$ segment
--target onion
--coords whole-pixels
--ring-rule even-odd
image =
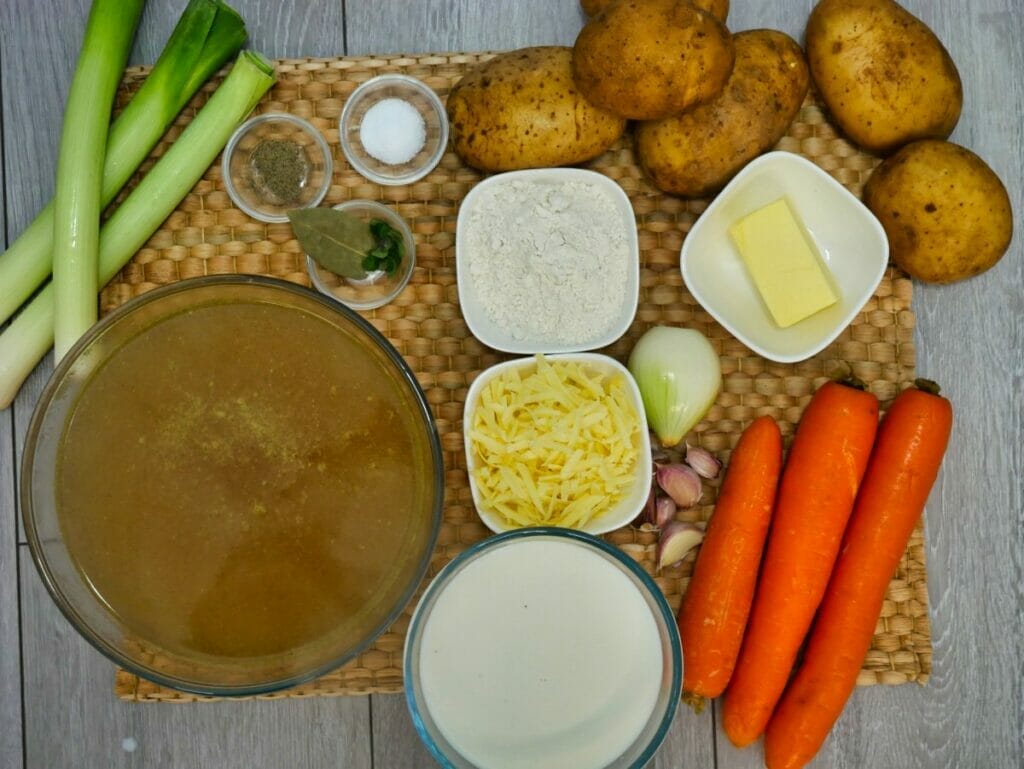
[[[677,445],[708,411],[718,395],[721,385],[721,371],[718,355],[705,337],[695,330],[674,327],[656,326],[647,331],[636,344],[629,358],[628,367],[639,387],[649,424],[665,447]]]

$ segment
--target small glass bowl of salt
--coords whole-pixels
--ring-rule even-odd
[[[340,118],[340,140],[343,153],[352,167],[370,181],[384,185],[408,185],[422,178],[437,166],[444,154],[448,143],[449,127],[444,105],[435,92],[419,79],[399,74],[387,74],[370,79],[355,89],[346,102]]]

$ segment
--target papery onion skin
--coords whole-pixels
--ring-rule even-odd
[[[705,336],[696,330],[664,326],[655,326],[648,330],[637,342],[629,358],[628,367],[640,389],[649,425],[665,447],[677,445],[708,411],[716,399],[721,387],[721,370],[718,355]]]

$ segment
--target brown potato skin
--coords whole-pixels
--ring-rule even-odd
[[[733,66],[734,52],[731,35],[718,20],[684,0],[619,0],[600,13],[582,28],[573,50],[573,73],[579,90],[593,103],[625,118],[651,120],[678,114],[695,105],[713,99],[724,87]]]
[[[571,71],[571,49],[563,46],[544,46],[522,49],[501,54],[466,73],[451,90],[446,103],[454,151],[469,165],[485,171],[501,171],[582,163],[599,155],[615,143],[625,130],[625,120],[590,104],[575,86]]]
[[[989,269],[1004,255],[1011,241],[1013,226],[1011,204],[1005,187],[989,166],[973,152],[950,142],[938,140],[923,140],[909,144],[887,159],[874,171],[864,189],[864,202],[880,221],[888,237],[892,261],[913,277],[927,282],[948,283],[971,277]]]
[[[639,161],[652,182],[662,191],[687,197],[701,197],[718,191],[747,163],[775,145],[786,132],[803,103],[809,84],[808,68],[801,47],[786,34],[772,30],[751,30],[734,35],[736,58],[732,74],[722,93],[709,103],[698,106],[678,116],[636,124],[636,148]]]
[[[812,77],[822,97],[840,128],[855,143],[874,153],[885,155],[914,140],[948,137],[958,122],[962,104],[962,85],[956,66],[943,45],[927,26],[892,0],[821,0],[811,13],[806,30],[806,49]]]
[[[726,23],[730,6],[729,0],[690,0],[692,5],[709,13],[724,24]],[[616,0],[581,0],[581,8],[591,18],[606,8]]]

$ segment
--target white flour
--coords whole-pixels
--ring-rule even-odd
[[[467,258],[473,288],[490,319],[518,341],[529,339],[544,343],[582,344],[608,332],[621,312],[625,296],[629,250],[620,212],[611,196],[599,186],[584,182],[562,183],[519,181],[508,184],[494,185],[481,192],[466,228],[459,255]]]

